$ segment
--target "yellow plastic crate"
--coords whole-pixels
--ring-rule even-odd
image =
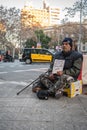
[[[77,80],[79,81],[72,82],[69,88],[64,88],[64,94],[65,92],[67,96],[71,98],[76,96],[77,95],[83,94],[82,93],[82,80]]]

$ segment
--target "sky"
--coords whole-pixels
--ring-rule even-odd
[[[0,5],[1,5],[5,6],[9,8],[10,7],[14,7],[22,9],[26,3],[28,6],[31,2],[33,6],[33,7],[38,8],[42,8],[43,0],[0,0]],[[50,7],[56,7],[60,8],[60,17],[59,15],[60,19],[61,21],[64,17],[64,13],[63,9],[66,7],[72,7],[75,2],[79,0],[46,0],[46,1]],[[78,16],[75,18],[71,20],[78,21],[77,18],[78,17],[80,16]]]

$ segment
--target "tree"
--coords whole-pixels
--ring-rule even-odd
[[[4,14],[5,16],[6,9],[5,10],[3,6],[0,6],[0,44],[3,44],[3,46],[6,40],[5,36],[6,34],[6,29],[5,22],[5,18],[4,20],[5,17],[3,19]]]
[[[35,41],[32,39],[27,39],[27,40],[24,44],[25,47],[28,48],[32,48],[33,46],[36,47],[36,41]]]
[[[79,48],[77,49],[81,50],[81,46],[82,36],[82,18],[86,16],[87,14],[87,0],[79,0],[81,1],[76,1],[73,6],[74,7],[72,7],[67,8],[66,6],[65,10],[67,10],[67,14],[66,17],[68,15],[70,17],[74,17],[77,12],[81,13],[80,14],[80,21],[79,34]]]
[[[18,42],[19,44],[19,34],[20,20],[20,10],[15,8],[15,7],[8,9],[6,15],[6,37],[8,41],[13,43],[13,44],[15,47]]]
[[[36,30],[35,33],[37,37],[37,44],[38,42],[42,44],[40,45],[44,48],[49,48],[49,45],[48,44],[51,40],[51,38],[44,34],[43,30]]]
[[[20,10],[15,8],[16,7],[11,8],[7,8],[2,6],[0,6],[0,23],[3,23],[3,25],[5,28],[5,30],[4,37],[1,42],[6,46],[10,46],[11,50],[14,50],[17,44],[19,44],[19,37],[20,23]],[[2,37],[1,34],[0,37]]]
[[[67,10],[67,12],[68,16],[73,17],[74,17],[77,12],[81,12],[79,13],[83,16],[86,16],[87,14],[87,0],[81,0],[79,1],[80,0],[76,1],[73,5],[73,7],[68,7],[70,8],[66,7],[65,10]]]

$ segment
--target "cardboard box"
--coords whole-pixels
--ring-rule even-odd
[[[79,81],[72,82],[69,88],[64,88],[64,94],[65,92],[67,96],[71,98],[76,96],[77,95],[83,94],[82,93],[82,80],[77,80]]]

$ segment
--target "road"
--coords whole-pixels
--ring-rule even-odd
[[[14,63],[10,62],[4,63],[6,62],[0,62],[0,82],[1,80],[0,85],[1,83],[3,84],[8,83],[25,84],[29,83],[35,79],[42,73],[46,71],[49,67],[49,63],[37,63],[27,64],[27,66],[24,62],[20,62],[17,60],[16,59]],[[82,71],[83,69],[82,74],[83,84],[87,84],[87,64],[86,66],[87,62],[87,57],[85,54],[84,59],[83,67]]]
[[[34,63],[26,65],[24,62],[20,62],[16,60],[14,63],[9,62],[5,63],[1,62],[0,65],[0,80],[2,80],[2,83],[9,82],[9,83],[13,82],[15,83],[19,82],[17,83],[22,83],[22,82],[26,83],[35,79],[42,73],[46,71],[49,66],[49,63],[45,63],[44,64],[42,63],[41,63],[37,64],[39,63]]]

